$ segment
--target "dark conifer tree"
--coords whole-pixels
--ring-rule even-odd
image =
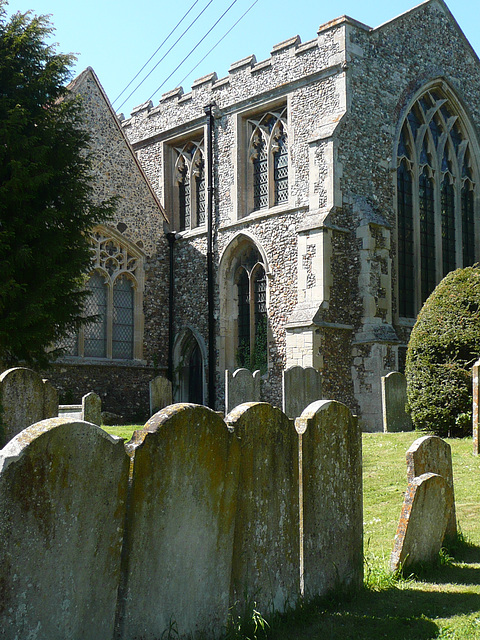
[[[89,231],[95,223],[104,221],[112,214],[113,202],[101,203],[95,198],[94,181],[90,168],[88,135],[82,124],[81,103],[70,95],[66,85],[71,76],[70,67],[74,59],[71,55],[60,54],[47,42],[53,30],[47,17],[18,13],[8,18],[6,14],[6,1],[0,0],[0,362],[4,367],[23,362],[31,366],[43,366],[59,352],[51,347],[60,344],[62,339],[80,326],[85,298],[84,284],[92,259]]]

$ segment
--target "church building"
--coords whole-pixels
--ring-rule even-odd
[[[100,341],[85,330],[56,368],[57,381],[80,392],[72,371],[97,379],[109,403],[108,388],[120,386],[124,403],[134,398],[139,411],[147,379],[160,372],[173,378],[175,401],[193,401],[223,410],[225,371],[242,367],[261,370],[263,400],[282,406],[282,370],[294,365],[313,367],[322,373],[323,397],[342,401],[358,415],[365,430],[382,429],[380,377],[403,367],[409,334],[421,305],[439,281],[452,269],[474,264],[480,257],[480,146],[480,61],[443,0],[430,0],[374,29],[346,16],[321,25],[315,38],[303,44],[297,35],[272,47],[270,58],[258,62],[253,54],[233,63],[224,79],[213,73],[195,81],[187,94],[179,87],[163,95],[158,104],[146,103],[134,109],[129,119],[116,118],[93,72],[88,70],[74,82],[91,108],[93,151],[98,157],[99,195],[119,192],[122,201],[113,224],[95,231],[97,263],[88,285],[105,320]]]

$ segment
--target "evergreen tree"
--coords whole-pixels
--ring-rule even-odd
[[[21,362],[34,366],[43,366],[60,352],[51,348],[86,321],[81,316],[86,294],[84,284],[92,259],[89,231],[95,223],[105,221],[112,212],[113,202],[98,203],[95,198],[88,149],[88,135],[82,125],[81,103],[70,95],[66,85],[71,76],[70,67],[74,59],[72,55],[59,54],[47,41],[53,30],[47,17],[18,13],[7,19],[5,0],[0,0],[0,363],[5,367]]]

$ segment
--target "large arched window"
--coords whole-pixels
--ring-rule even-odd
[[[97,321],[83,326],[78,334],[65,341],[63,345],[66,355],[90,358],[127,359],[142,358],[142,321],[143,255],[136,247],[104,229],[98,228],[91,234],[95,258],[94,267],[85,286],[90,293],[86,303],[85,316],[97,316]]]
[[[203,145],[203,139],[199,141],[190,141],[180,147],[174,147],[175,159],[175,180],[176,190],[175,207],[178,211],[178,229],[182,231],[201,226],[205,224],[205,167]]]
[[[288,202],[288,158],[287,127],[286,118],[288,110],[284,107],[279,109],[261,113],[256,117],[248,118],[249,140],[249,156],[251,163],[249,178],[249,210],[254,211],[282,204]]]
[[[476,224],[475,205],[476,171],[473,158],[473,149],[461,119],[444,92],[438,87],[427,91],[413,104],[402,125],[397,151],[397,219],[398,311],[400,317],[414,318],[423,303],[439,281],[450,271],[456,268],[473,264],[476,258],[475,239],[478,234]]]

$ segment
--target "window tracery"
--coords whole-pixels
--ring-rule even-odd
[[[414,317],[425,300],[442,277],[453,269],[473,264],[475,260],[475,235],[478,231],[475,222],[475,185],[471,146],[460,118],[441,89],[435,88],[427,91],[415,102],[403,122],[397,149],[397,225],[399,312],[400,317]]]
[[[178,222],[180,232],[205,224],[205,167],[203,143],[203,139],[199,141],[190,141],[179,147],[174,147],[175,159],[174,169],[175,173],[175,183],[177,188],[176,201],[178,212]]]
[[[141,309],[143,278],[143,259],[141,254],[116,237],[112,237],[99,228],[92,233],[94,265],[86,286],[90,293],[85,306],[85,316],[97,316],[97,321],[83,326],[78,334],[65,341],[63,346],[67,355],[89,358],[129,359],[141,357],[141,342],[134,337],[141,335]]]
[[[288,202],[288,160],[287,115],[287,107],[265,112],[256,117],[248,118],[249,140],[249,149],[248,153],[251,164],[250,172],[251,192],[251,200],[250,209],[254,211]]]

